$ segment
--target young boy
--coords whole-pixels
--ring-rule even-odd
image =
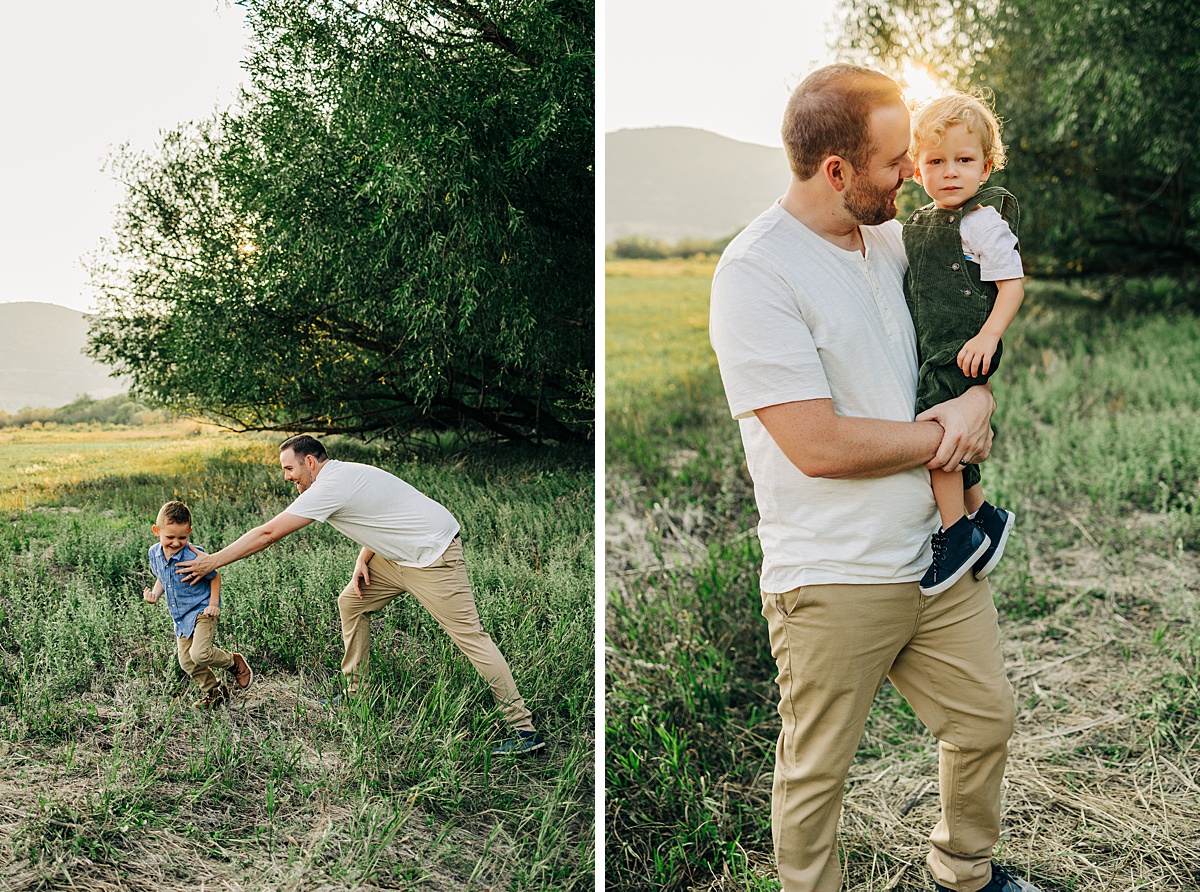
[[[203,696],[193,704],[196,708],[211,709],[230,700],[230,687],[219,682],[212,672],[213,668],[228,670],[239,688],[246,689],[253,679],[252,670],[240,653],[229,653],[211,646],[219,613],[221,581],[217,571],[193,584],[185,583],[175,572],[178,562],[195,559],[201,549],[188,542],[193,528],[188,505],[176,500],[163,504],[151,529],[160,541],[149,549],[150,567],[156,578],[154,586],[143,591],[144,601],[154,604],[165,591],[177,639],[177,654],[180,667],[200,686]]]
[[[917,334],[920,363],[916,413],[963,393],[969,386],[985,383],[998,366],[1002,350],[1001,337],[1015,317],[1023,299],[1023,270],[1017,242],[1019,210],[1015,197],[1000,187],[980,188],[994,170],[1002,169],[1006,158],[998,120],[989,107],[975,96],[955,93],[930,102],[914,115],[911,153],[916,165],[915,177],[933,201],[915,212],[902,228],[909,265],[904,287]],[[989,575],[1001,558],[1016,515],[985,502],[977,465],[964,463],[960,472],[933,471],[930,476],[941,519],[941,529],[932,535],[933,561],[919,585],[925,595],[935,595],[952,586],[970,569],[979,580]]]

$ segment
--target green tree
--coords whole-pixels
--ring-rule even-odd
[[[114,232],[91,262],[100,310],[92,325],[88,352],[131,378],[134,393],[177,411],[207,417],[233,427],[396,437],[430,429],[481,430],[498,437],[570,440],[590,436],[594,382],[593,7],[583,0],[246,0],[254,41],[246,62],[249,82],[237,107],[208,122],[179,126],[149,156],[121,151],[112,168],[128,190]]]
[[[1192,98],[1200,69],[1200,8],[1186,0],[1012,0],[1003,4],[962,0],[914,1],[847,0],[841,46],[848,54],[897,74],[906,59],[923,61],[954,87],[992,91],[1010,149],[1010,168],[995,179],[1017,194],[1023,205],[1022,246],[1037,270],[1053,274],[1166,271],[1192,276],[1200,259],[1200,115]]]

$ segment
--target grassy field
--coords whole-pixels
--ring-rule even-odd
[[[217,645],[241,649],[256,670],[256,683],[225,709],[205,714],[190,708],[196,688],[176,666],[171,622],[164,606],[142,603],[154,513],[167,498],[182,498],[193,508],[196,542],[213,550],[286,507],[295,491],[280,478],[275,440],[162,430],[30,430],[0,439],[0,499],[0,889],[176,890],[589,889],[594,886],[593,475],[591,453],[555,450],[402,462],[349,442],[330,443],[333,456],[386,466],[449,507],[462,524],[468,563],[483,624],[500,646],[551,747],[546,757],[512,761],[489,756],[507,731],[482,680],[415,600],[401,597],[375,618],[370,686],[353,707],[330,714],[318,702],[337,687],[341,649],[336,603],[358,548],[327,526],[314,524],[264,552],[225,569]]]
[[[988,493],[1019,516],[1016,534],[992,579],[1019,713],[1005,790],[1005,828],[998,855],[1048,890],[1200,890],[1200,484],[1200,318],[1185,313],[1111,316],[1080,296],[1031,283],[1028,301],[1006,342],[1005,365],[997,379],[996,447],[983,473]],[[768,812],[778,693],[756,581],[762,554],[754,531],[757,520],[736,424],[729,417],[707,341],[705,311],[711,264],[611,268],[607,288],[606,651],[606,865],[609,888],[626,890],[776,890]],[[925,839],[938,817],[936,745],[893,688],[883,687],[847,783],[840,837],[848,891],[926,890]]]

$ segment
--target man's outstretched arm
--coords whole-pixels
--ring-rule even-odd
[[[989,422],[996,403],[987,387],[974,387],[962,396],[941,404],[922,414],[916,423],[838,416],[829,398],[778,404],[754,412],[791,462],[807,476],[830,478],[866,478],[886,476],[916,467],[957,469],[962,459],[974,462],[983,461],[990,452],[992,434]]]
[[[264,549],[313,521],[283,511],[266,523],[249,531],[224,548],[211,554],[200,554],[195,560],[180,562],[175,571],[187,582],[192,583],[206,576],[213,571]]]

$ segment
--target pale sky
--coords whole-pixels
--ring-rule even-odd
[[[46,301],[86,311],[92,309],[81,261],[109,232],[122,189],[100,168],[120,143],[151,150],[159,133],[185,121],[206,117],[236,100],[247,34],[241,9],[218,0],[61,0],[55,3],[11,3],[6,11],[0,66],[3,87],[0,162],[6,174],[0,211],[0,301]],[[826,45],[834,29],[835,0],[748,0],[738,5],[712,0],[599,0],[598,9],[604,20],[601,99],[604,130],[667,125],[695,126],[743,141],[779,146],[779,123],[789,91],[809,70],[833,60]]]
[[[603,126],[606,133],[619,129],[677,125],[701,128],[743,141],[778,147],[783,108],[792,89],[813,69],[834,60],[826,45],[834,30],[836,0],[745,0],[737,4],[715,0],[604,0],[605,36]]]
[[[85,311],[91,309],[80,257],[95,250],[100,239],[111,231],[113,214],[123,192],[101,168],[112,150],[126,141],[136,148],[151,149],[159,133],[185,121],[201,119],[234,102],[243,74],[239,66],[247,39],[242,10],[217,0],[58,0],[49,3],[15,2],[4,5],[4,39],[0,46],[0,115],[5,139],[0,140],[0,170],[5,171],[0,208],[0,301],[42,301]]]

